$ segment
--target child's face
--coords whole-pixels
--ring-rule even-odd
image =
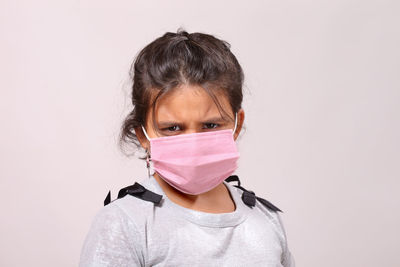
[[[183,86],[169,93],[158,100],[155,109],[155,119],[160,131],[158,135],[153,128],[152,117],[152,109],[150,108],[145,128],[149,137],[152,138],[182,134],[229,129],[234,129],[234,120],[225,121],[221,116],[216,104],[208,93],[200,86],[184,85]],[[223,94],[216,95],[223,109],[234,119],[234,114],[228,100]],[[237,115],[237,128],[233,139],[236,139],[241,129],[244,117],[244,110],[240,109]],[[136,130],[137,137],[144,148],[148,148],[148,142],[141,131]]]

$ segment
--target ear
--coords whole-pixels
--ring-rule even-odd
[[[234,140],[236,140],[240,133],[242,128],[245,116],[244,110],[241,108],[237,113],[237,126],[236,130],[234,134]]]
[[[150,145],[149,147],[149,142],[145,135],[144,134],[144,133],[141,127],[135,127],[134,129],[138,140],[143,148],[145,149],[149,149]]]

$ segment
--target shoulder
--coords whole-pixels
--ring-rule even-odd
[[[282,220],[279,213],[281,211],[278,207],[273,204],[263,196],[261,196],[256,192],[254,192],[241,186],[239,187],[233,185],[229,183],[226,183],[234,194],[237,194],[247,206],[251,208],[253,212],[252,211],[253,216],[257,216],[262,217],[271,224],[276,233],[278,233],[281,240],[285,240],[284,231]]]
[[[85,240],[81,253],[80,266],[143,266],[146,256],[146,222],[153,211],[154,203],[146,201],[128,194],[109,203],[98,210],[92,220],[90,228]]]
[[[135,201],[130,201],[131,196],[127,196],[123,198],[118,199],[107,205],[98,210],[95,215],[92,221],[91,227],[91,231],[113,234],[121,235],[127,232],[139,232],[138,224],[139,226],[138,220],[140,220],[141,216],[131,216],[127,211],[127,207],[131,206],[131,209],[139,210],[140,203],[135,204]]]
[[[133,221],[119,205],[116,201],[105,206],[98,210],[92,221],[89,231],[85,239],[80,258],[80,266],[101,266],[114,266],[127,266],[126,263],[140,265],[144,260],[144,243],[145,241],[141,232],[138,228],[136,222]]]
[[[138,228],[145,223],[147,217],[151,215],[152,212],[154,212],[154,205],[161,205],[160,202],[162,202],[162,195],[156,185],[154,180],[148,179],[143,179],[138,182],[136,182],[132,185],[127,186],[119,190],[118,196],[119,197],[112,201],[110,201],[110,197],[108,194],[107,198],[109,198],[105,207],[104,208],[108,207],[111,209],[116,210],[124,216],[128,220],[130,220],[135,223]]]
[[[90,232],[95,233],[101,233],[104,238],[113,239],[115,236],[126,237],[137,242],[143,243],[143,233],[147,219],[153,211],[154,203],[127,194],[122,197],[116,199],[99,209],[96,213],[92,221]]]
[[[145,224],[147,218],[153,210],[154,203],[138,198],[128,194],[121,198],[117,199],[110,204],[113,209],[119,210],[119,212],[124,214],[123,216],[128,220],[135,224],[138,229]]]

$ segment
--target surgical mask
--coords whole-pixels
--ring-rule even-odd
[[[184,134],[154,138],[150,138],[142,125],[143,132],[150,143],[150,157],[148,154],[148,160],[152,162],[154,170],[158,173],[160,177],[170,185],[180,191],[187,194],[196,195],[209,191],[219,185],[237,169],[237,161],[240,155],[237,149],[233,136],[236,130],[237,124],[237,114],[236,112],[234,130],[228,129],[196,133]]]

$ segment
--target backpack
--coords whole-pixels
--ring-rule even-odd
[[[134,184],[123,188],[119,190],[117,199],[122,198],[128,194],[143,200],[153,202],[156,206],[161,202],[162,196],[146,188],[139,183],[135,182]],[[252,209],[255,205],[257,200],[266,207],[276,212],[284,212],[270,202],[263,198],[256,196],[254,192],[246,189],[242,187],[238,175],[232,175],[225,179],[226,182],[233,182],[237,180],[238,184],[234,186],[242,190],[243,192],[241,197],[244,203]],[[109,191],[104,201],[104,206],[108,205],[111,201],[111,191]]]

